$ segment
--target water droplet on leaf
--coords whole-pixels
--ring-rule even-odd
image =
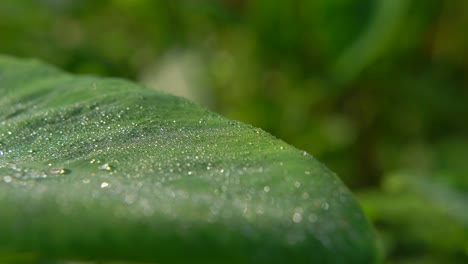
[[[302,220],[302,214],[298,212],[295,212],[292,217],[293,222],[296,223],[300,223]]]
[[[104,171],[111,171],[112,169],[112,167],[107,163],[104,164],[99,166],[98,165],[98,169]]]
[[[54,168],[50,170],[50,174],[57,175],[59,175],[68,174],[70,171],[66,169],[62,168]]]
[[[308,219],[309,222],[314,223],[317,221],[318,218],[315,214],[311,213],[313,214],[309,214]]]
[[[14,179],[10,176],[5,176],[4,175],[3,180],[5,183],[9,183]]]
[[[328,210],[329,208],[329,204],[327,202],[323,202],[321,206],[323,208],[321,209]]]
[[[295,181],[294,185],[296,188],[300,188],[301,187],[301,183],[299,181]]]

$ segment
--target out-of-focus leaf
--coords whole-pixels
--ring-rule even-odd
[[[458,217],[466,212],[466,204],[463,204],[459,193],[454,199],[453,190],[440,190],[441,186],[424,186],[424,191],[416,184],[421,184],[421,180],[409,180],[410,175],[401,175],[387,176],[384,185],[385,191],[367,191],[358,193],[357,197],[367,216],[374,224],[378,232],[383,253],[389,263],[435,263],[439,262],[464,263],[468,260],[466,249],[468,245],[468,230],[462,221]],[[454,209],[464,210],[464,212],[453,213]],[[452,207],[449,211],[447,207]]]
[[[338,80],[346,82],[351,80],[367,66],[373,62],[395,38],[398,31],[403,24],[404,18],[412,1],[408,0],[392,0],[394,1],[378,0],[376,4],[374,15],[366,30],[361,35],[357,37],[355,42],[347,48],[337,60],[334,71],[335,76]]]

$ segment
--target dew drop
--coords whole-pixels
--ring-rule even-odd
[[[104,164],[99,166],[98,165],[98,169],[104,171],[111,171],[112,169],[112,167],[107,163]]]
[[[9,183],[14,179],[10,176],[5,176],[4,175],[3,180],[5,183]]]
[[[50,170],[50,173],[56,175],[61,175],[66,174],[67,170],[63,168],[54,168]]]
[[[323,202],[321,206],[323,208],[321,209],[328,210],[329,208],[329,204],[327,202]]]
[[[292,217],[292,221],[295,223],[300,223],[302,220],[302,214],[298,212],[295,212]]]
[[[313,214],[309,214],[308,219],[309,222],[314,223],[317,221],[318,218],[315,214],[311,213]]]

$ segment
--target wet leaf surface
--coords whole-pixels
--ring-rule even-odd
[[[144,261],[163,263],[371,263],[376,257],[373,236],[361,210],[349,191],[334,174],[308,154],[288,145],[259,129],[224,118],[184,99],[150,90],[125,80],[71,75],[38,62],[0,56],[0,252],[33,254],[45,259]]]

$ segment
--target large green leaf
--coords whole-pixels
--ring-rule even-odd
[[[25,61],[2,56],[0,62],[0,259],[16,258],[58,260],[123,261],[146,261],[163,263],[370,263],[376,260],[373,235],[358,205],[349,191],[334,174],[308,154],[288,145],[259,129],[226,119],[184,99],[147,89],[128,81],[84,76],[76,77],[35,61]]]

